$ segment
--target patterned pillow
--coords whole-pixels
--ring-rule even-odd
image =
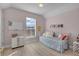
[[[65,34],[61,34],[57,37],[60,38],[58,39],[65,40],[66,37],[67,39],[67,35]]]

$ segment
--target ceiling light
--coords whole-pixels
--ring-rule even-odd
[[[39,7],[43,7],[44,5],[43,4],[39,4]]]

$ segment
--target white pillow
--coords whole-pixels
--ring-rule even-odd
[[[50,32],[47,32],[43,33],[43,36],[50,37],[52,36]]]

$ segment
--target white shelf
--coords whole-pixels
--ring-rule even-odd
[[[12,48],[16,48],[17,47],[25,45],[24,44],[24,37],[22,36],[18,36],[14,38],[12,38]]]

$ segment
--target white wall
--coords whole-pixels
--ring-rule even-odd
[[[1,8],[0,10],[0,48],[1,46]]]
[[[11,47],[11,43],[12,35],[13,34],[17,33],[19,36],[27,36],[28,32],[27,34],[27,30],[25,30],[26,28],[25,24],[26,18],[27,17],[31,17],[36,19],[37,24],[35,25],[40,26],[41,26],[41,31],[40,32],[36,30],[36,37],[38,37],[39,33],[41,36],[45,29],[45,20],[43,16],[41,15],[40,15],[33,13],[27,11],[21,10],[17,8],[9,7],[11,8],[7,8],[3,10],[3,17],[5,30],[3,31],[5,31],[4,36],[5,36],[4,41],[3,43],[5,47]],[[24,29],[19,31],[15,31],[9,30],[8,20],[9,21],[13,21],[11,22],[15,21],[13,22],[18,22],[22,24],[23,28]]]
[[[3,14],[2,9],[1,7],[0,10],[0,48],[3,48],[4,46],[4,42],[3,44],[4,38],[4,28],[3,17],[1,16],[3,16],[2,12]]]
[[[63,7],[61,8],[56,10],[56,12],[52,11],[50,12],[45,16],[47,20],[46,21],[46,30],[49,31],[47,30],[51,31],[49,30],[60,32],[60,31],[63,32],[73,33],[73,35],[77,35],[75,34],[79,33],[79,8],[78,7],[74,8],[76,7]],[[51,30],[50,25],[53,24],[63,24],[65,26],[62,28],[52,28]],[[68,10],[68,8],[69,8],[69,9]],[[75,37],[75,39],[76,39],[76,38]]]
[[[68,33],[69,33],[70,37],[69,41],[70,47],[71,48],[73,47],[71,46],[74,40],[76,40],[77,34],[79,34],[79,6],[75,7],[65,6],[67,7],[63,7],[58,9],[54,11],[49,11],[49,13],[45,15],[46,19],[46,31],[51,31],[58,32],[62,33],[61,32],[65,33],[63,32]],[[50,28],[51,23],[52,24],[63,24],[63,28]]]

